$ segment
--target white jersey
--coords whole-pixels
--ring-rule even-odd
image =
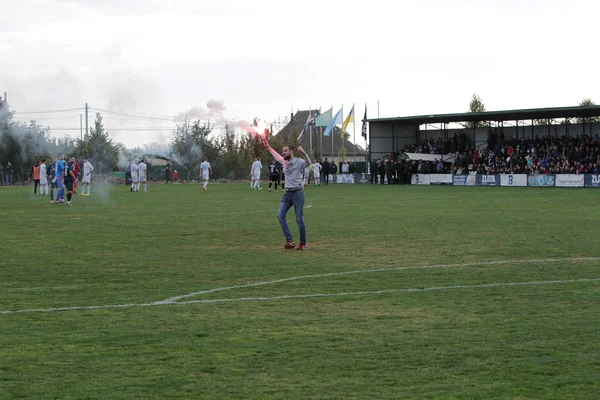
[[[47,167],[45,163],[42,163],[40,166],[40,184],[42,184],[43,185],[48,184],[47,175]]]
[[[255,179],[259,179],[260,178],[260,174],[262,169],[262,165],[260,161],[254,161],[252,165],[251,172],[253,176]]]
[[[139,177],[141,181],[145,181],[146,180],[146,176],[147,166],[144,162],[140,162],[138,165],[138,171]]]
[[[94,168],[90,162],[88,161],[86,161],[83,166],[83,175],[86,176],[91,174],[94,169]]]
[[[137,182],[138,180],[138,178],[139,168],[137,164],[133,163],[130,167],[131,177],[133,182]]]
[[[312,164],[313,173],[315,177],[319,177],[321,172],[322,168],[321,164],[317,162],[313,163],[315,164]]]
[[[200,164],[203,179],[208,179],[209,177],[209,172],[211,168],[210,163],[207,161],[205,161]]]

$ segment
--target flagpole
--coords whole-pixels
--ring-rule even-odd
[[[321,125],[319,132],[320,130],[320,153],[322,160],[324,155],[323,152],[323,128]]]
[[[334,127],[332,127],[332,132],[330,132],[331,142],[331,160],[333,163],[333,133]],[[333,104],[332,106],[332,118],[333,116]]]
[[[309,127],[309,155],[313,156],[312,155],[312,122],[311,125]],[[312,114],[312,110],[310,107],[309,109],[309,118],[310,120]]]
[[[334,122],[334,123],[331,134],[332,140],[332,156],[333,158],[334,148],[334,134],[335,128],[337,124],[337,118]],[[343,106],[342,104],[341,110],[342,122],[343,120]],[[343,146],[343,142],[342,140],[342,144]],[[338,162],[339,164],[339,159]]]
[[[354,150],[354,157],[353,161],[355,166],[356,166],[356,135],[355,137],[356,129],[355,131],[356,125],[356,116],[355,103],[353,103],[353,132]]]

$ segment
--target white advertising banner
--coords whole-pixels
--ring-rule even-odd
[[[555,186],[560,187],[584,187],[584,181],[585,177],[584,175],[566,174],[560,174],[556,175]]]
[[[505,174],[501,175],[501,186],[527,186],[527,175],[525,174]]]
[[[429,185],[430,183],[430,175],[428,174],[413,174],[411,177],[411,184],[416,185]]]
[[[430,184],[452,184],[453,182],[452,175],[450,174],[431,174],[429,175],[430,179]]]

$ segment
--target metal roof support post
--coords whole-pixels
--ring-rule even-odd
[[[534,121],[532,118],[531,123],[532,137],[534,136]]]
[[[437,139],[440,139],[445,140],[446,134],[445,125],[446,124],[442,122],[441,125],[441,134],[440,138]]]

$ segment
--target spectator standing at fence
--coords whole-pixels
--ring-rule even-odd
[[[342,163],[341,172],[344,174],[348,174],[349,172],[349,165],[345,160],[343,164]]]
[[[370,165],[369,164],[371,178],[370,179],[370,183],[372,184],[376,184],[377,182],[377,174],[378,166],[376,161],[375,160],[371,160]]]
[[[5,185],[11,185],[13,184],[13,180],[14,168],[11,163],[12,162],[8,162],[6,166],[4,171],[5,179]]]
[[[326,157],[322,165],[322,171],[324,179],[325,184],[328,185],[329,181],[330,168],[330,164],[327,158]]]
[[[168,184],[171,179],[171,166],[170,162],[167,162],[165,172],[165,180]]]
[[[388,185],[393,183],[393,171],[394,167],[392,162],[391,160],[387,160],[385,167],[385,171],[387,178]]]

